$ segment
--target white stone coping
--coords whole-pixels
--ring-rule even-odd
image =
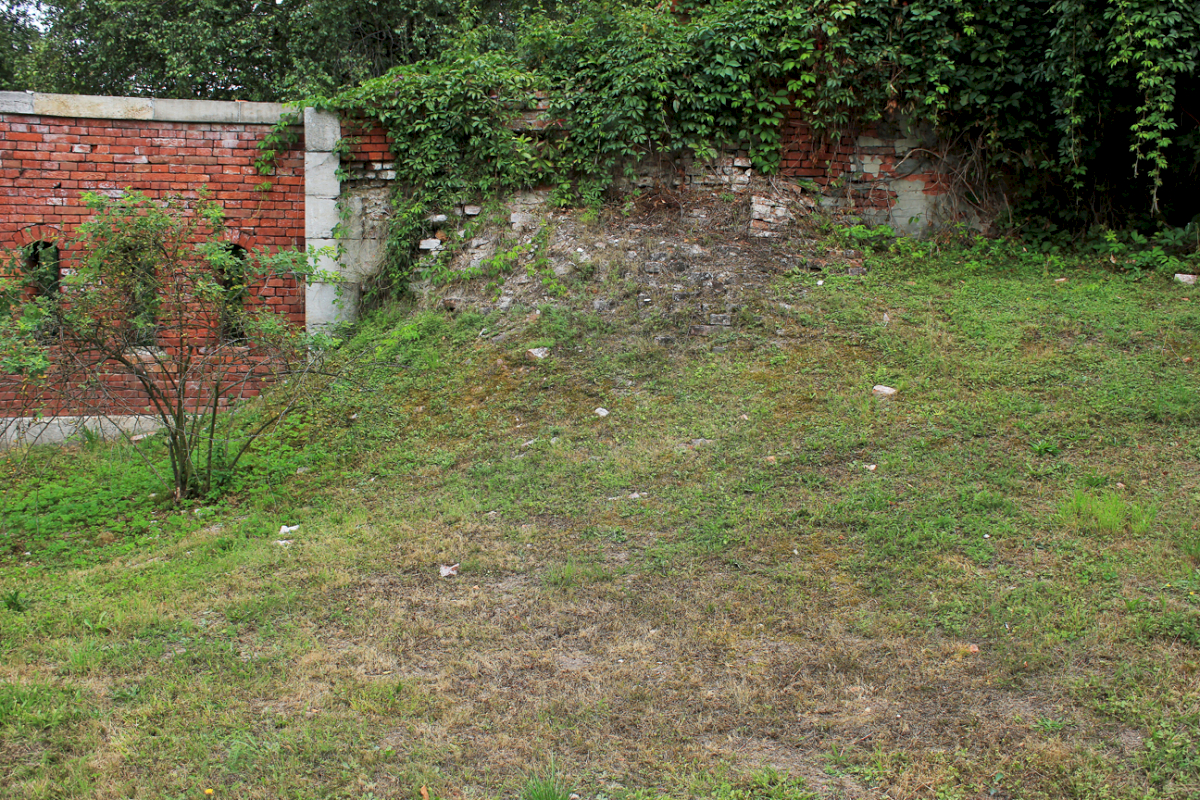
[[[92,119],[135,120],[193,123],[247,124],[274,125],[288,110],[283,104],[275,103],[118,97],[20,92],[0,92],[0,113]]]

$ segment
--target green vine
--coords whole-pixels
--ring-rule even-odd
[[[795,106],[819,135],[857,131],[894,115],[933,125],[946,140],[974,147],[968,179],[1001,180],[1021,216],[1041,219],[1044,229],[1169,221],[1181,227],[1191,215],[1173,164],[1194,167],[1200,157],[1200,124],[1187,111],[1181,87],[1196,80],[1200,17],[1195,3],[1182,0],[1046,1],[988,0],[682,0],[675,4],[600,2],[515,20],[510,34],[497,38],[465,21],[460,35],[438,55],[330,95],[306,98],[298,103],[381,125],[390,137],[397,175],[387,269],[379,287],[400,286],[416,264],[413,249],[429,214],[529,185],[550,185],[558,203],[597,205],[619,176],[647,154],[713,153],[724,144],[747,148],[757,170],[771,174],[781,166],[784,117]],[[539,132],[511,123],[532,107],[536,92],[549,99]],[[263,166],[282,148],[294,119],[283,121],[263,145]],[[1112,158],[1114,147],[1133,156],[1124,163]]]

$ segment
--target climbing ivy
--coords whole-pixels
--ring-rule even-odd
[[[402,187],[396,198],[395,260],[401,273],[412,260],[401,253],[427,213],[448,204],[530,184],[552,184],[560,202],[596,203],[631,161],[650,153],[711,152],[719,144],[737,142],[749,148],[756,168],[770,174],[780,166],[782,121],[789,106],[798,107],[818,134],[838,134],[896,115],[931,125],[957,148],[947,163],[964,180],[998,184],[1013,211],[1012,221],[1028,233],[1102,225],[1183,226],[1199,209],[1190,187],[1200,156],[1197,50],[1200,45],[1200,2],[1190,0],[680,0],[674,4],[602,1],[542,14],[530,4],[499,35],[477,14],[465,14],[452,44],[435,57],[396,67],[379,78],[302,102],[382,124],[391,136]],[[536,90],[548,96],[547,129],[537,135],[508,126],[513,115],[528,107]]]

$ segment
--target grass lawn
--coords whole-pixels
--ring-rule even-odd
[[[592,283],[576,281],[554,305],[497,312],[392,309],[375,315],[345,348],[388,366],[326,387],[267,441],[221,500],[175,508],[147,465],[163,457],[155,441],[3,453],[0,535],[0,788],[19,798],[396,798],[524,797],[528,800],[692,798],[1197,798],[1200,787],[1200,291],[1157,276],[1133,280],[1087,258],[1048,260],[1002,242],[904,243],[866,256],[866,276],[780,268],[722,331],[667,339],[618,274],[592,276],[618,299],[613,313],[591,311]],[[899,389],[890,400],[872,394],[876,383]],[[524,355],[533,345],[551,347],[544,361]]]

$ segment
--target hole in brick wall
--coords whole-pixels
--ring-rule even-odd
[[[25,264],[30,288],[36,296],[50,297],[61,291],[61,262],[59,248],[51,242],[39,241],[29,244],[26,249]]]
[[[62,274],[60,250],[53,242],[38,241],[30,244],[25,248],[24,261],[26,283],[30,299],[41,297],[48,298],[56,298],[61,291],[61,282]],[[50,306],[51,317],[43,320],[39,326],[39,335],[49,337],[57,333],[58,327],[53,315],[55,306]]]
[[[220,260],[216,267],[216,278],[223,291],[220,315],[220,339],[224,342],[237,342],[245,339],[244,316],[245,305],[248,297],[247,274],[247,250],[238,244],[229,244],[224,247],[228,257]]]

